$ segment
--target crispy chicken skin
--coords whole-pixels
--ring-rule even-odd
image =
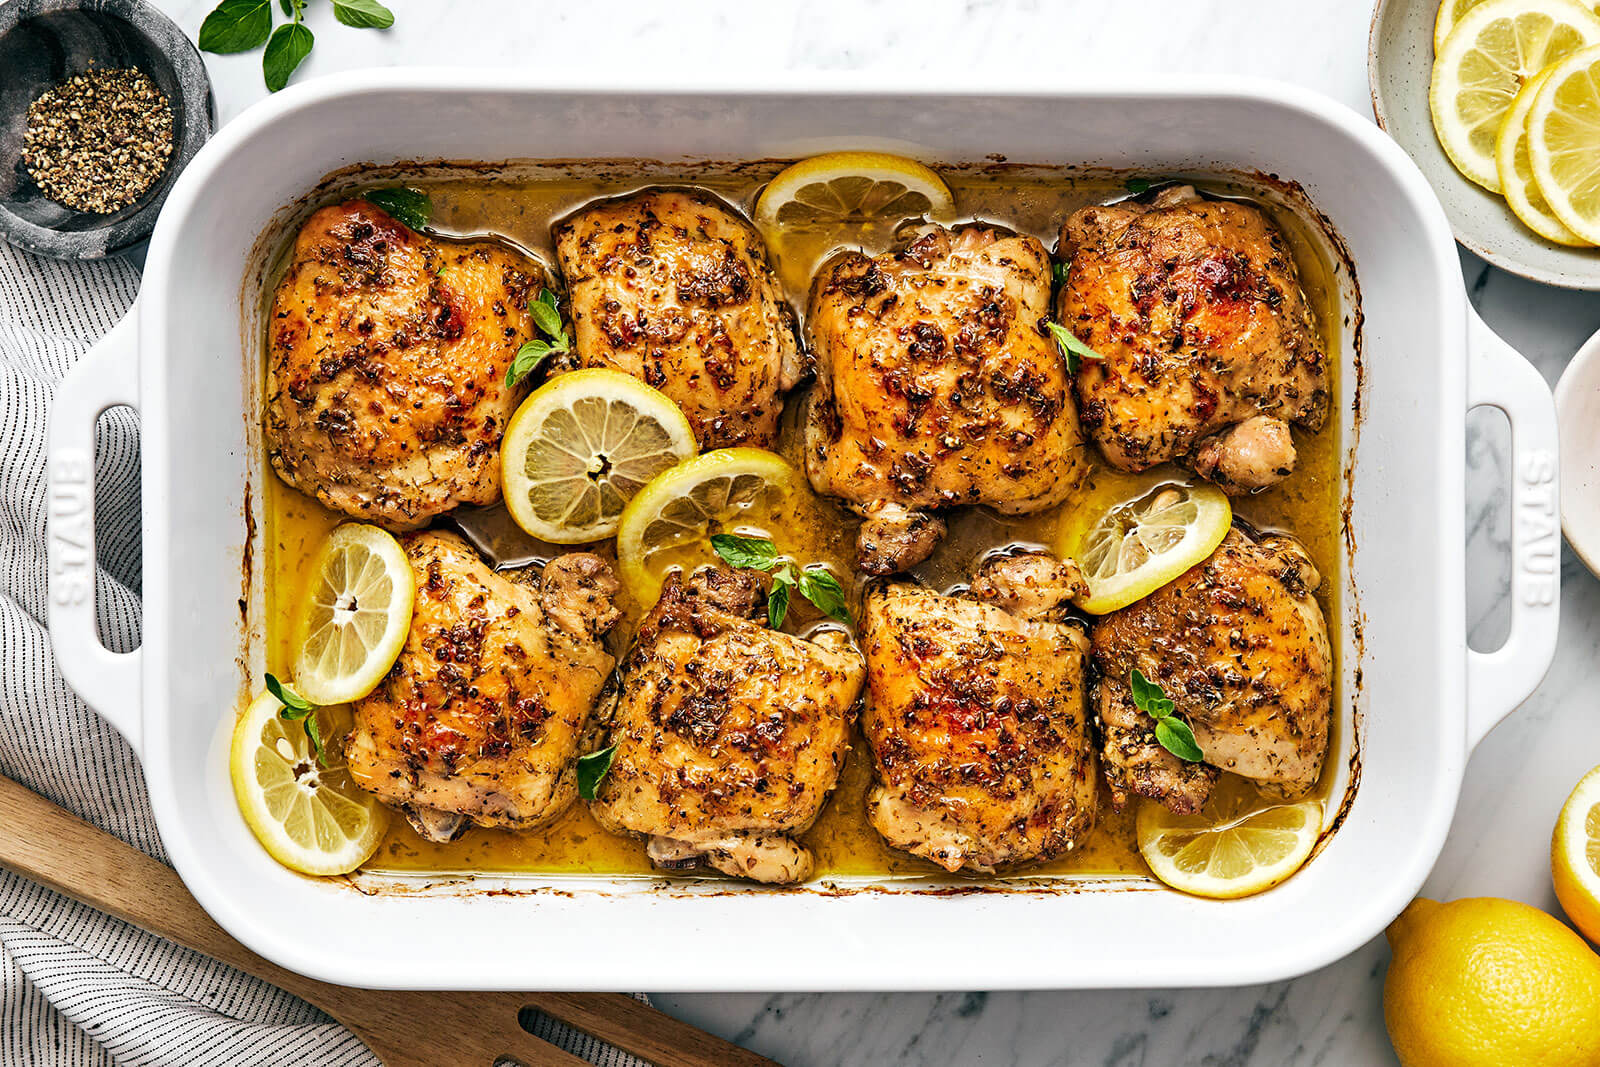
[[[620,614],[611,603],[618,586],[607,562],[583,552],[564,555],[514,580],[490,570],[463,539],[451,533],[428,531],[407,535],[402,542],[416,579],[415,610],[406,646],[377,690],[354,704],[354,728],[345,745],[350,770],[358,784],[405,813],[425,838],[448,841],[469,823],[526,831],[559,816],[577,796],[574,765],[580,741],[613,662],[599,641]]]
[[[804,372],[790,307],[784,300],[760,234],[730,206],[707,192],[684,190],[652,190],[591,205],[554,227],[557,253],[570,290],[577,366],[617,369],[640,378],[673,399],[688,417],[702,450],[739,445],[770,447],[775,443],[784,394]]]
[[[499,447],[504,428],[522,393],[504,385],[507,368],[533,328],[525,307],[544,281],[539,265],[492,242],[439,242],[414,232],[366,200],[353,200],[319,210],[302,226],[275,294],[269,327],[265,431],[271,463],[285,481],[337,511],[399,531],[417,528],[459,504],[490,504],[499,499]]]
[[[1094,823],[1098,792],[1085,677],[1089,642],[1080,628],[1062,621],[1068,599],[1084,589],[1076,566],[1045,554],[993,557],[981,566],[968,595],[948,597],[911,584],[893,583],[870,592],[864,611],[863,644],[868,662],[869,696],[862,727],[874,761],[875,783],[867,798],[868,821],[890,844],[953,871],[963,868],[988,874],[999,866],[1043,862],[1085,840]]]
[[[1152,595],[1097,621],[1092,637],[1093,659],[1101,675],[1095,698],[1104,738],[1104,766],[1114,802],[1119,809],[1131,793],[1156,798],[1177,813],[1194,813],[1205,803],[1220,769],[1253,779],[1272,792],[1291,797],[1312,788],[1320,774],[1329,739],[1332,690],[1332,660],[1324,617],[1312,594],[1322,578],[1299,543],[1286,535],[1255,536],[1236,525],[1210,557]],[[1153,719],[1133,705],[1129,678],[1134,667],[1162,687],[1178,715],[1190,724],[1206,762],[1187,764],[1155,741]]]
[[[705,861],[726,874],[767,883],[790,883],[808,878],[813,858],[792,836],[810,827],[836,783],[847,753],[854,708],[865,677],[861,657],[841,631],[826,631],[809,642],[756,622],[763,600],[761,579],[755,572],[706,567],[689,577],[669,575],[658,603],[642,623],[633,648],[624,661],[608,734],[617,751],[590,809],[602,826],[613,832],[646,836],[650,858],[662,867],[693,866]]]
[[[1063,500],[1082,473],[1081,441],[1062,356],[1045,330],[1051,291],[1049,258],[1040,241],[978,224],[957,230],[928,226],[904,250],[872,257],[848,252],[824,266],[813,283],[806,326],[819,377],[808,399],[805,429],[805,468],[816,491],[841,498],[866,517],[858,538],[858,564],[870,574],[890,574],[926,559],[944,530],[928,510],[980,503],[1010,515],[1039,511]]]
[[[1166,188],[1148,204],[1133,201],[1079,209],[1062,226],[1059,251],[1070,263],[1069,276],[1058,297],[1058,320],[1104,359],[1082,359],[1075,378],[1081,423],[1113,467],[1136,472],[1175,459],[1234,494],[1259,490],[1287,476],[1296,461],[1288,424],[1313,432],[1323,426],[1329,403],[1326,359],[1286,240],[1260,209],[1243,203],[1201,199],[1190,186]]]

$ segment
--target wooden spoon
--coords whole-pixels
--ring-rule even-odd
[[[528,1006],[662,1067],[779,1067],[772,1061],[681,1022],[622,994],[409,992],[347,988],[312,980],[269,962],[234,940],[199,906],[172,869],[81,820],[13,780],[0,776],[0,866],[176,943],[208,955],[309,1001],[357,1034],[387,1067],[490,1067],[498,1059],[512,1059],[528,1067],[588,1067],[586,1062],[522,1030],[519,1011]]]

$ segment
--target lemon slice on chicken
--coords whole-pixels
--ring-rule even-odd
[[[1209,483],[1189,484],[1159,473],[1132,478],[1117,475],[1105,479],[1109,488],[1093,494],[1117,500],[1104,508],[1080,507],[1059,538],[1059,552],[1077,561],[1089,590],[1076,603],[1089,614],[1108,614],[1149,595],[1208,557],[1226,535],[1233,517],[1227,495]]]
[[[297,657],[294,668],[299,690],[312,704],[331,705],[357,700],[371,692],[393,665],[405,642],[411,621],[415,590],[413,572],[403,550],[392,534],[369,524],[347,523],[336,528],[321,545],[311,563],[309,588],[300,607],[296,636]]]
[[[1600,244],[1600,45],[1574,54],[1549,70],[1528,115],[1529,158],[1536,184],[1556,216],[1574,233],[1589,243]]]
[[[1494,154],[1501,126],[1523,84],[1547,66],[1600,41],[1600,18],[1580,0],[1485,0],[1469,9],[1448,35],[1434,63],[1429,98],[1434,127],[1448,158],[1464,176],[1493,192],[1503,190]]]
[[[1266,802],[1249,782],[1229,774],[1220,780],[1201,812],[1193,815],[1176,815],[1154,800],[1142,801],[1136,821],[1136,834],[1141,854],[1157,878],[1171,887],[1197,895],[1214,898],[1235,898],[1261,892],[1284,881],[1306,862],[1322,829],[1322,805],[1315,799],[1292,803]]]
[[[332,742],[321,750],[326,766],[314,755],[304,722],[281,719],[282,702],[266,691],[254,700],[235,725],[230,751],[230,776],[240,812],[256,838],[274,859],[292,870],[311,875],[337,875],[355,870],[376,851],[387,825],[387,811],[375,797],[357,788],[345,767],[342,746]],[[347,708],[318,708],[309,713],[318,717],[320,737],[327,739],[339,738],[349,727]]]
[[[510,421],[502,447],[503,497],[510,515],[526,533],[552,543],[571,544],[601,540],[614,534],[627,503],[656,475],[696,452],[695,438],[688,420],[672,400],[635,377],[608,369],[587,369],[560,375],[527,397]]]
[[[954,212],[954,196],[934,170],[910,158],[877,152],[845,151],[816,155],[787,167],[770,182],[756,203],[756,220],[765,228],[848,221],[898,220],[916,217],[947,218]]]
[[[1555,215],[1539,187],[1532,168],[1528,134],[1528,118],[1540,90],[1548,79],[1550,67],[1528,81],[1518,93],[1503,123],[1496,145],[1496,161],[1506,201],[1518,219],[1540,236],[1564,246],[1584,246],[1590,243],[1575,233]],[[1600,142],[1595,149],[1600,152]]]
[[[633,498],[623,515],[616,534],[619,575],[633,598],[646,608],[657,600],[665,574],[674,569],[690,570],[717,560],[709,545],[710,535],[725,532],[785,542],[787,533],[803,523],[816,521],[810,510],[817,505],[802,474],[779,455],[759,449],[742,447],[717,450],[685,461],[660,474]]]

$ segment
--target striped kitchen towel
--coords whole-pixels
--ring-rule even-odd
[[[72,264],[37,258],[0,243],[0,771],[155,857],[165,859],[134,755],[124,741],[73,694],[55,668],[45,625],[45,436],[55,386],[81,355],[120,319],[137,294],[138,269],[122,258]],[[0,870],[0,1064],[4,1067],[108,1067],[113,1064],[201,1067],[366,1065],[378,1062],[356,1038],[317,1010],[280,990]],[[96,486],[99,626],[107,647],[127,651],[140,640],[139,438],[137,416],[123,409],[105,414],[97,431]],[[549,1019],[535,1033],[602,1067],[629,1067],[639,1060]]]

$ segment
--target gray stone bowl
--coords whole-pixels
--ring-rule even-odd
[[[65,259],[99,258],[134,248],[149,236],[172,182],[213,131],[215,116],[210,83],[201,55],[175,23],[142,0],[11,0],[0,4],[0,233],[12,244],[32,252]],[[174,148],[166,171],[138,201],[116,212],[103,215],[76,211],[45,199],[21,160],[27,109],[39,95],[69,77],[88,70],[136,67],[145,73],[167,97],[174,111]]]
[[[1571,289],[1600,290],[1600,249],[1567,248],[1547,241],[1525,227],[1512,213],[1503,198],[1476,185],[1457,172],[1439,144],[1433,129],[1428,98],[1433,56],[1433,32],[1439,0],[1379,0],[1371,24],[1368,64],[1370,90],[1377,123],[1407,152],[1426,177],[1443,206],[1458,242],[1502,270],[1542,283]]]

